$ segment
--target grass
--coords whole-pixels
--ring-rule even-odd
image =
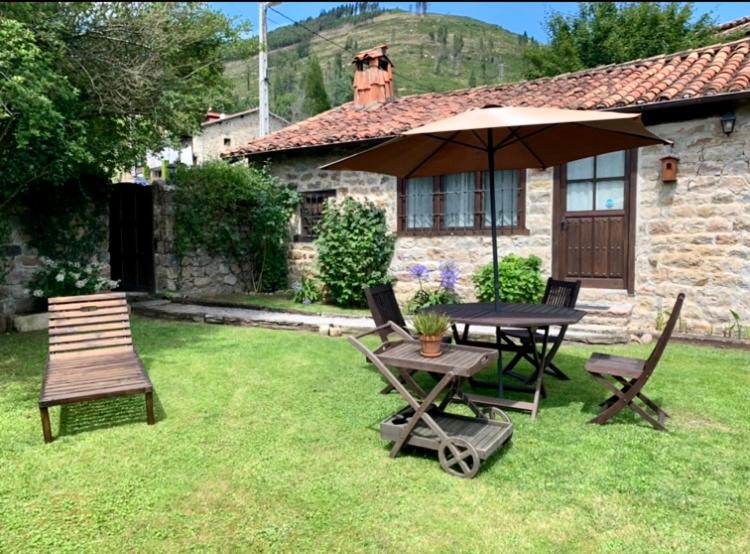
[[[52,409],[55,443],[43,445],[36,402],[46,353],[45,333],[0,336],[0,551],[204,551],[539,552],[747,552],[750,548],[750,417],[750,357],[747,352],[671,345],[647,390],[671,415],[668,434],[655,432],[629,414],[602,428],[586,424],[605,392],[580,369],[591,348],[565,346],[558,360],[573,381],[548,380],[548,396],[536,423],[523,414],[510,414],[517,428],[510,445],[484,464],[475,480],[466,481],[446,476],[432,453],[411,452],[392,460],[378,434],[378,421],[403,405],[396,395],[380,396],[381,378],[345,340],[297,332],[134,319],[135,339],[157,390],[157,425],[146,427],[142,396]],[[604,350],[644,357],[647,347],[604,348]]]
[[[316,303],[307,305],[295,302],[289,294],[281,293],[264,294],[245,293],[241,294],[228,294],[199,297],[195,300],[235,306],[243,306],[261,308],[268,308],[276,310],[288,310],[294,312],[331,315],[341,315],[353,317],[370,317],[370,313],[367,309],[349,308],[344,308],[329,304]]]

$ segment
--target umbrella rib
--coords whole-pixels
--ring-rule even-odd
[[[632,133],[628,132],[609,129],[603,129],[593,126],[578,122],[571,122],[572,125],[584,127],[590,129],[597,130],[601,130],[610,133],[618,134],[627,136],[649,140],[654,140],[653,137],[646,136],[636,133]],[[673,141],[658,138],[663,144],[672,145]]]
[[[508,128],[512,135],[507,136],[494,145],[493,150],[496,151],[502,148],[504,148],[519,141],[521,137],[516,134],[518,127],[510,127]],[[552,127],[552,125],[547,125],[540,129],[538,129],[524,136],[523,138],[529,138],[545,131]]]
[[[487,144],[483,138],[479,135],[476,130],[472,130],[472,132],[473,134],[484,148],[484,150],[486,150],[488,145]]]
[[[405,175],[404,179],[408,179],[417,171],[431,158],[447,145],[450,141],[444,141],[433,151],[428,155],[416,166],[407,174]],[[450,138],[452,138],[459,134],[457,130]]]
[[[546,168],[547,166],[541,158],[537,155],[535,151],[530,148],[525,141],[524,139],[529,137],[520,137],[515,129],[511,129],[511,133],[517,137],[519,141],[523,146],[537,161],[542,167],[542,168]]]
[[[460,145],[466,147],[476,149],[485,152],[487,148],[481,148],[475,145],[470,144],[462,141],[454,140],[453,139],[459,132],[455,132],[450,138],[445,138],[429,133],[425,133],[424,136],[451,143]]]

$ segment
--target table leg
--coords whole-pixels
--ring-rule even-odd
[[[537,351],[536,342],[536,333],[537,329],[532,327],[529,330],[530,339],[532,347],[532,354],[536,362],[536,376],[534,390],[534,398],[532,404],[532,408],[531,412],[532,420],[535,419],[538,412],[540,399],[543,388],[543,379],[547,362],[547,351],[549,332],[549,326],[544,326],[544,333],[541,348],[541,353]]]
[[[433,404],[435,400],[442,390],[453,380],[454,376],[448,372],[442,378],[429,393],[422,403],[418,405],[414,414],[404,428],[403,433],[400,439],[396,441],[390,452],[390,457],[395,457],[407,441],[416,424],[425,416],[427,411]]]

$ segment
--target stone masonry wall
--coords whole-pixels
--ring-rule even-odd
[[[174,189],[160,181],[154,184],[154,216],[155,256],[155,277],[156,291],[162,293],[166,292],[190,295],[211,295],[243,292],[243,287],[239,278],[240,272],[239,267],[220,256],[211,256],[201,251],[186,255],[181,258],[176,255],[174,226],[175,216]]]
[[[11,232],[8,242],[0,245],[0,255],[3,265],[0,266],[0,320],[4,320],[10,315],[32,313],[34,306],[34,300],[28,290],[28,284],[32,278],[42,267],[40,256],[37,250],[29,245],[29,238],[23,228],[22,222],[15,218],[10,221]],[[109,277],[110,273],[108,245],[108,235],[91,261],[101,264],[104,270],[104,276]],[[108,213],[103,213],[100,225],[107,227]],[[4,322],[0,322],[0,333]]]
[[[750,321],[750,146],[750,105],[736,110],[737,123],[735,131],[729,137],[722,132],[718,116],[705,119],[657,125],[649,128],[657,134],[674,141],[674,147],[653,147],[640,150],[638,168],[638,204],[636,238],[636,304],[630,324],[654,327],[655,315],[660,309],[666,315],[678,292],[687,294],[681,324],[683,332],[694,334],[720,334],[731,321],[730,309],[737,311],[745,321]],[[659,178],[660,158],[668,154],[680,157],[677,183],[663,184]]]
[[[728,137],[721,130],[718,117],[650,126],[656,134],[674,141],[674,147],[658,146],[640,149],[638,160],[635,261],[635,295],[629,295],[626,290],[582,289],[581,300],[588,303],[609,302],[628,315],[627,326],[631,332],[654,330],[659,312],[665,320],[677,294],[684,291],[687,296],[679,331],[696,334],[720,334],[731,322],[730,309],[737,311],[746,322],[750,320],[750,116],[750,106],[737,109],[737,129]],[[392,177],[365,173],[320,171],[317,167],[360,150],[351,147],[280,155],[271,158],[271,171],[283,181],[303,191],[337,189],[337,197],[366,198],[385,208],[392,231],[396,231],[396,180]],[[408,267],[419,262],[435,269],[444,260],[455,260],[462,275],[457,289],[465,300],[474,300],[471,274],[492,260],[490,236],[444,236],[437,237],[398,237],[391,271],[397,279],[396,291],[400,301],[406,301],[418,287],[408,274]],[[531,170],[527,172],[526,225],[529,234],[499,237],[499,254],[538,255],[543,261],[543,274],[549,275],[551,266],[553,170],[541,171]],[[315,249],[311,243],[295,243],[290,252],[292,277],[314,270]],[[660,179],[660,157],[674,155],[680,158],[678,182],[664,185]]]
[[[223,120],[219,120],[203,126],[200,134],[193,137],[193,152],[196,157],[197,163],[201,163],[205,161],[218,159],[221,153],[229,148],[224,143],[225,138],[231,138],[231,148],[250,142],[259,136],[259,120],[257,110],[249,113]],[[275,116],[270,115],[270,131],[273,132],[284,127],[287,123]]]
[[[296,187],[300,192],[330,189],[337,189],[337,199],[349,196],[359,200],[367,199],[384,208],[392,233],[397,230],[397,181],[393,177],[361,172],[322,171],[316,168],[329,162],[351,154],[359,150],[340,148],[323,154],[299,156],[293,154],[272,158],[270,166],[272,173],[286,183]],[[410,278],[408,271],[414,263],[422,263],[435,270],[443,261],[454,260],[459,267],[460,279],[457,288],[460,295],[467,300],[474,299],[471,275],[492,260],[490,236],[455,236],[445,235],[437,237],[398,237],[390,272],[397,278],[395,290],[400,302],[408,300],[418,288],[418,283]],[[529,234],[498,237],[499,251],[524,255],[535,254],[543,260],[543,271],[549,274],[551,262],[551,188],[552,170],[544,171],[528,171],[527,176],[527,204],[526,223]],[[294,242],[290,254],[290,275],[292,280],[304,273],[314,272],[315,250],[311,242]]]

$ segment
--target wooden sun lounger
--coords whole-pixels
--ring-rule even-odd
[[[153,386],[133,345],[125,293],[107,293],[81,296],[49,298],[49,354],[39,401],[45,443],[52,442],[52,436],[48,408],[52,406],[127,395],[145,394],[148,425],[154,424],[153,399]]]

